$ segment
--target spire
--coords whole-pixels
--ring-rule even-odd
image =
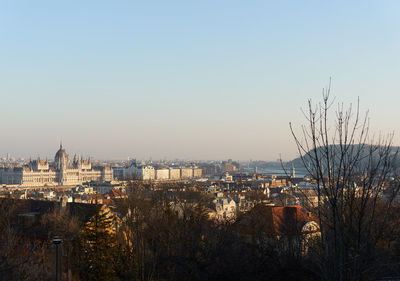
[[[60,141],[60,149],[62,149],[62,141]]]

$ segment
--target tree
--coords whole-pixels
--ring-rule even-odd
[[[331,83],[323,92],[322,102],[315,105],[309,99],[307,111],[303,112],[307,123],[301,127],[301,133],[297,135],[291,123],[290,128],[298,149],[303,164],[315,182],[318,196],[318,203],[315,210],[320,221],[321,235],[320,248],[317,261],[320,268],[320,272],[322,280],[362,280],[373,279],[380,276],[384,267],[380,259],[387,251],[391,244],[384,243],[390,228],[398,226],[392,215],[399,189],[396,173],[396,158],[399,151],[392,146],[393,134],[376,138],[370,136],[368,112],[364,115],[360,113],[358,101],[354,111],[352,105],[347,108],[342,104],[338,104],[337,109],[333,110],[334,103],[330,99]],[[385,249],[379,248],[382,244],[387,245]],[[331,120],[333,112],[335,117]]]
[[[80,272],[83,280],[119,280],[116,270],[117,265],[116,263],[118,250],[115,229],[116,221],[107,208],[103,208],[98,205],[98,210],[94,216],[85,226],[79,237],[80,247],[78,250],[80,254],[79,264],[81,268]]]
[[[50,276],[43,270],[42,261],[43,255],[41,255],[43,248],[43,243],[22,235],[25,229],[23,227],[23,223],[17,221],[18,215],[18,209],[22,206],[18,202],[8,198],[0,198],[0,280],[45,280]]]
[[[63,241],[62,245],[63,259],[62,257],[63,263],[62,269],[64,274],[69,275],[73,273],[71,265],[72,261],[71,256],[74,250],[75,241],[78,237],[82,223],[79,220],[79,218],[70,214],[69,207],[61,208],[59,206],[55,206],[54,210],[51,212],[43,214],[41,218],[41,224],[43,229],[47,235],[48,238],[47,243],[47,249],[52,249],[49,251],[43,251],[42,258],[43,270],[47,267],[47,271],[50,271],[51,275],[54,276],[54,264],[55,248],[51,241],[54,238],[61,238]]]

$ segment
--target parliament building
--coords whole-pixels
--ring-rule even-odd
[[[111,168],[103,166],[93,167],[90,158],[84,160],[79,156],[75,155],[71,163],[70,159],[60,143],[60,147],[55,156],[54,161],[50,164],[48,160],[41,160],[39,159],[31,161],[26,165],[22,166],[13,166],[0,168],[0,184],[6,185],[29,186],[64,186],[77,185],[89,182],[109,182],[113,180],[113,172]]]

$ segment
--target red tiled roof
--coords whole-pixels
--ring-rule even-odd
[[[115,205],[115,201],[112,199],[103,199],[103,204],[108,205]]]
[[[306,223],[311,221],[318,222],[317,218],[301,206],[272,206],[258,205],[251,210],[238,220],[239,228],[242,233],[248,233],[254,231],[261,231],[268,235],[298,235],[302,233],[302,228]]]

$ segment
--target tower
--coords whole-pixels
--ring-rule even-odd
[[[66,172],[67,167],[68,169],[68,156],[62,146],[62,143],[60,143],[60,147],[55,156],[54,162],[55,160],[56,169],[58,170],[59,174],[58,180],[61,185],[62,185],[65,180]]]
[[[292,165],[292,170],[291,177],[292,179],[295,178],[295,170],[293,162]]]

